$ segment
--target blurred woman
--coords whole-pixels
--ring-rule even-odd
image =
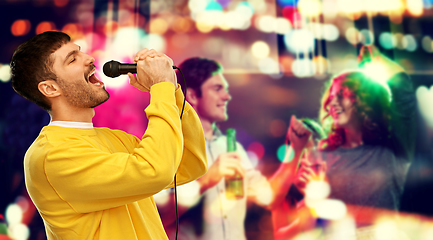
[[[354,219],[357,227],[374,224],[376,217],[398,211],[406,175],[414,150],[416,101],[410,78],[399,65],[382,55],[374,48],[366,47],[361,50],[360,57],[361,64],[359,69],[344,72],[332,78],[328,83],[322,99],[320,118],[327,137],[319,142],[316,160],[310,160],[310,167],[321,161],[327,163],[321,171],[326,171],[326,178],[331,190],[329,198],[342,201],[346,205],[348,216]],[[272,211],[274,227],[274,234],[276,239],[282,239],[295,236],[299,232],[315,227],[317,216],[308,215],[310,211],[300,208],[295,208],[285,203],[280,199],[288,193],[278,180],[271,177],[270,181],[274,191],[275,202],[269,207]],[[297,172],[297,162],[302,156],[311,133],[301,122],[293,118],[289,130],[292,154],[288,154],[290,161],[283,162],[277,172],[285,171],[287,177],[285,183],[294,183],[301,180],[306,184],[317,175],[321,175],[306,167],[302,178]],[[377,78],[379,73],[384,73],[382,82]],[[282,218],[281,211],[286,211],[286,215],[291,217]],[[368,69],[375,69],[372,75],[368,74]]]
[[[298,119],[294,116],[292,116],[286,139],[287,149],[285,157],[277,170],[269,179],[274,195],[273,202],[268,206],[271,211],[275,239],[291,239],[298,233],[306,229],[314,227],[314,221],[311,217],[308,210],[303,205],[303,200],[306,186],[312,179],[317,180],[323,180],[326,169],[326,163],[318,160],[317,145],[320,139],[326,138],[326,136],[320,125],[313,120],[308,118]]]
[[[371,220],[364,217],[367,212],[375,212],[379,209],[398,210],[408,167],[414,151],[415,118],[416,102],[410,78],[399,65],[379,53],[377,50],[365,47],[361,53],[362,66],[360,70],[345,72],[331,79],[322,99],[322,106],[320,116],[324,130],[328,133],[328,137],[320,142],[321,157],[327,164],[327,178],[331,187],[331,193],[330,198],[339,199],[349,206],[349,213],[356,221],[358,226],[371,224]],[[380,72],[386,73],[385,79],[378,79],[376,74]],[[372,76],[368,73],[368,69],[376,69]]]

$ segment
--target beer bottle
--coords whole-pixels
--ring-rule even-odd
[[[243,198],[244,194],[243,184],[243,180],[242,176],[238,173],[237,173],[232,177],[228,178],[226,177],[225,181],[226,195],[227,199],[239,199]],[[235,152],[236,150],[236,133],[235,129],[230,128],[226,130],[227,144],[227,152]]]

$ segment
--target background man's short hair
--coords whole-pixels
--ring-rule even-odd
[[[187,83],[187,87],[195,90],[198,96],[201,97],[201,87],[204,82],[215,74],[223,72],[223,67],[216,61],[205,58],[194,57],[185,60],[178,66],[184,75]],[[186,89],[185,88],[182,76],[179,71],[176,71],[178,83],[181,85],[182,89]]]

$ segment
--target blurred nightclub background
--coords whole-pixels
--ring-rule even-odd
[[[233,98],[228,107],[229,120],[219,125],[222,130],[231,127],[237,129],[238,139],[243,145],[257,168],[266,176],[270,176],[277,168],[284,155],[284,141],[291,115],[317,119],[324,81],[343,70],[356,67],[359,48],[363,44],[374,44],[385,54],[403,66],[412,77],[418,98],[418,121],[417,154],[409,172],[401,210],[412,217],[402,218],[404,228],[415,239],[433,239],[433,226],[428,219],[433,216],[433,80],[433,0],[179,0],[173,1],[151,0],[0,0],[0,136],[0,221],[9,228],[0,230],[14,239],[45,239],[43,223],[26,192],[23,175],[23,155],[41,129],[50,119],[46,112],[16,94],[11,87],[9,62],[15,48],[30,37],[48,30],[59,30],[68,33],[83,51],[95,57],[98,77],[104,81],[112,97],[104,104],[96,108],[95,125],[124,130],[141,138],[148,121],[143,110],[149,102],[149,95],[130,87],[126,75],[111,80],[102,74],[102,64],[111,59],[129,63],[137,51],[145,47],[166,53],[178,64],[187,58],[196,56],[214,59],[223,64]],[[252,205],[248,211],[245,227],[248,239],[272,239],[272,222],[268,211]]]

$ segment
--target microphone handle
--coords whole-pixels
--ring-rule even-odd
[[[137,73],[137,64],[133,64],[123,63],[121,64],[119,64],[118,71],[119,69],[119,74],[127,74],[129,72],[135,74]],[[176,66],[172,66],[173,69],[176,69]]]
[[[137,73],[137,64],[131,64],[121,63],[123,64],[119,64],[118,71],[119,69],[119,74],[127,74],[129,72],[135,74]]]

